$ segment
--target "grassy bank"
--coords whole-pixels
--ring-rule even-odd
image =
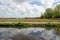
[[[18,19],[20,18],[15,19],[3,18],[4,19],[0,19],[0,28],[26,28],[33,27],[46,28],[47,30],[54,29],[55,29],[56,33],[59,34],[60,34],[60,19],[46,19],[34,18],[29,18],[31,19],[27,18],[28,19],[24,18],[26,19],[22,18],[24,19]]]
[[[33,27],[46,28],[47,30],[54,29],[55,29],[57,35],[58,33],[60,36],[60,24],[47,23],[48,24],[30,24],[24,23],[18,22],[20,23],[15,23],[11,24],[5,23],[1,24],[0,22],[0,28],[26,28]]]
[[[30,24],[30,23],[22,23],[22,22],[18,22],[18,23],[0,23],[0,27],[3,27],[6,26],[6,27],[11,26],[11,27],[16,26],[17,28],[20,28],[20,27],[48,27],[48,28],[55,28],[55,27],[60,27],[60,24],[54,24],[54,23],[50,23],[49,21],[48,23],[45,24],[42,24],[42,23],[41,24]],[[18,26],[18,27],[17,26]]]

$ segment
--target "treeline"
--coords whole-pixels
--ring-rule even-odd
[[[56,5],[57,6],[53,9],[51,8],[47,8],[43,14],[42,13],[41,18],[60,18],[60,4]]]

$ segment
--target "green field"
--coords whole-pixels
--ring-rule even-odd
[[[31,23],[36,24],[47,23],[49,22],[54,23],[60,23],[60,19],[41,19],[37,18],[33,19],[32,18],[28,19],[30,18],[26,19],[21,19],[17,18],[19,19],[0,19],[0,23],[16,23],[21,22],[25,23],[29,23],[33,24]]]
[[[37,18],[31,19],[33,18],[28,19],[24,18],[26,19],[18,19],[20,18],[16,19],[14,19],[10,18],[12,19],[2,18],[4,19],[0,19],[0,27],[5,28],[25,28],[34,27],[45,28],[49,30],[51,29],[55,29],[56,33],[60,35],[60,19],[41,19]]]

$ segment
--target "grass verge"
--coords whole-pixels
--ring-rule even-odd
[[[54,29],[56,32],[56,34],[60,35],[60,24],[47,23],[48,24],[30,24],[19,22],[20,23],[7,24],[9,23],[0,24],[0,28],[26,28],[33,27],[46,28],[47,30]]]

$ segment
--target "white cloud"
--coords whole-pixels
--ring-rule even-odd
[[[50,8],[48,7],[52,8],[52,6],[53,2],[57,2],[54,0],[0,0],[0,18],[4,18],[2,17],[8,18],[12,17],[13,19],[13,17],[17,18],[20,17],[18,18],[29,17],[39,17],[40,16],[43,11],[44,13],[45,8]],[[29,4],[34,1],[37,1],[42,3],[43,5],[44,6],[39,5],[41,6]]]
[[[22,17],[39,17],[42,11],[44,11],[44,8],[42,6],[32,5],[26,2],[20,5],[17,5],[18,10],[19,8],[20,14],[22,12],[23,13]]]

